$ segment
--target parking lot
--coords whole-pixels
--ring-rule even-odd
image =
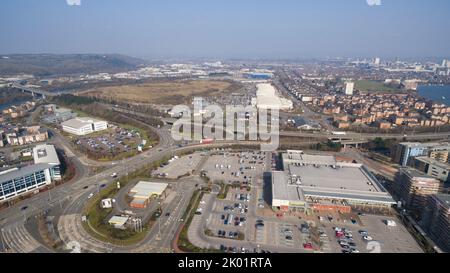
[[[393,217],[389,217],[376,215],[360,215],[361,224],[330,222],[327,223],[321,222],[319,228],[323,230],[325,234],[325,238],[321,237],[325,243],[324,251],[336,253],[423,253],[420,247],[399,220]],[[393,221],[396,226],[388,226],[387,220]]]
[[[147,140],[144,141],[144,139],[137,130],[125,129],[115,126],[104,131],[96,133],[83,137],[77,137],[74,143],[79,149],[100,158],[103,157],[113,157],[120,154],[138,150],[138,145],[146,144]]]
[[[263,173],[265,169],[265,154],[262,152],[244,152],[240,153],[223,151],[222,152],[211,155],[202,167],[203,173],[210,178],[212,182],[222,181],[226,183],[242,183],[250,185],[258,178],[262,178]]]
[[[208,154],[202,153],[193,153],[193,154],[180,157],[176,156],[171,159],[167,163],[163,164],[156,170],[153,173],[154,176],[163,177],[169,179],[176,179],[182,176],[189,175],[193,173],[201,162]]]
[[[235,190],[229,192],[227,199],[223,200],[216,199],[213,205],[207,222],[208,224],[208,228],[211,232],[213,236],[237,240],[244,240],[246,232],[248,219],[249,203],[251,196],[250,194],[244,191]]]

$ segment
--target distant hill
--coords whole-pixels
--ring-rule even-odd
[[[0,55],[0,76],[16,75],[21,73],[30,74],[41,77],[45,77],[57,75],[71,75],[89,73],[107,72],[109,73],[127,71],[135,68],[145,63],[145,61],[127,56],[115,54],[108,54],[104,55],[96,54],[73,54],[67,55],[45,54],[19,54],[17,55]]]

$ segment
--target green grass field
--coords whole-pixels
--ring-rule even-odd
[[[391,92],[395,92],[397,93],[402,92],[402,89],[386,85],[382,82],[372,81],[366,80],[362,80],[360,81],[356,81],[355,84],[355,89],[365,92],[378,92],[382,93]]]

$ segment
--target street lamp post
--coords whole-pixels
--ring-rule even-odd
[[[2,245],[2,248],[6,250],[5,242],[3,236],[4,229],[2,227],[0,230],[0,237]]]
[[[161,218],[162,216],[161,203],[162,202],[158,201],[158,206],[159,204],[158,212],[159,210],[160,214],[158,218],[158,237],[160,240],[161,232]]]

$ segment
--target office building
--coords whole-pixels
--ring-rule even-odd
[[[80,136],[87,135],[94,132],[101,131],[107,129],[108,123],[105,121],[99,120],[92,118],[82,117],[84,118],[77,118],[65,121],[66,122],[61,123],[61,124],[63,131]]]
[[[423,209],[427,204],[429,196],[433,195],[438,193],[442,185],[442,183],[437,179],[431,176],[414,169],[410,168],[401,168],[395,179],[395,190],[401,204],[403,206],[411,211],[416,217],[420,217],[423,213]]]
[[[46,164],[36,164],[20,168],[16,168],[0,173],[0,202],[6,201],[15,198],[15,197],[39,190],[39,188],[49,185],[52,183],[51,171],[50,170],[53,166]]]
[[[61,180],[60,163],[54,147],[50,145],[38,145],[33,149],[34,165],[31,165],[20,168],[14,168],[0,173],[0,202],[9,200],[21,195],[37,191],[41,188],[51,184],[54,181]]]
[[[62,179],[60,168],[60,164],[61,164],[56,151],[55,147],[53,145],[49,145],[43,144],[45,145],[37,145],[37,146],[33,148],[33,154],[34,164],[47,164],[51,166],[50,170],[50,174],[53,179],[58,181]]]

